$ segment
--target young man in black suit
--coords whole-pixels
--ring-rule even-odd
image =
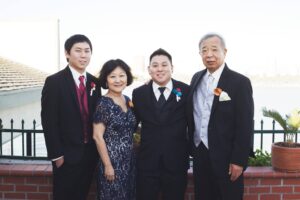
[[[86,72],[86,68],[89,64],[92,52],[92,45],[89,39],[83,35],[73,35],[65,41],[65,55],[69,65],[64,69],[48,77],[43,88],[41,101],[42,107],[41,115],[45,138],[48,156],[52,161],[53,169],[53,196],[54,200],[64,200],[69,199],[84,200],[87,196],[92,178],[98,158],[97,151],[92,136],[92,117],[95,107],[97,99],[100,95],[99,87],[96,85],[97,81],[95,77]]]
[[[187,84],[175,80],[171,78],[173,68],[171,55],[163,49],[158,49],[151,54],[150,59],[150,64],[148,67],[148,71],[152,79],[149,83],[134,90],[132,97],[135,112],[138,122],[141,122],[141,143],[138,154],[137,177],[137,200],[152,200],[159,199],[160,194],[164,200],[183,200],[185,192],[187,180],[188,156],[186,101],[188,96],[189,88]]]
[[[193,168],[195,188],[195,200],[241,200],[243,197],[243,172],[246,168],[249,154],[252,148],[254,106],[252,94],[252,87],[249,79],[242,75],[229,69],[227,65],[224,61],[227,51],[224,40],[220,35],[214,34],[206,34],[200,41],[199,45],[201,58],[206,69],[196,73],[193,77],[191,83],[191,91],[188,100],[189,132],[191,144],[193,147]]]

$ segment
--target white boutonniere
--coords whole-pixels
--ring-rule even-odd
[[[91,82],[91,85],[90,96],[92,96],[94,91],[95,91],[95,88],[96,86],[94,82]]]
[[[219,88],[215,88],[214,90],[214,94],[217,96],[219,96],[219,101],[230,101],[231,99],[227,92],[221,90],[223,89]]]

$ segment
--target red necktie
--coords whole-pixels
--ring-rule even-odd
[[[79,85],[79,89],[80,97],[79,101],[80,105],[81,117],[83,125],[84,139],[84,143],[87,143],[88,141],[88,108],[87,95],[85,86],[84,84],[85,78],[83,75],[79,77],[80,84]]]

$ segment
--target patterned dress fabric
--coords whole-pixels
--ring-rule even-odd
[[[106,127],[104,137],[111,162],[115,171],[116,179],[112,182],[107,181],[104,175],[104,167],[101,158],[97,170],[98,171],[97,178],[97,200],[134,200],[136,191],[135,190],[135,162],[136,164],[135,153],[133,147],[133,135],[136,124],[136,120],[133,112],[129,105],[130,97],[125,96],[127,108],[128,108],[127,112],[124,112],[119,105],[115,104],[111,98],[103,96],[99,99],[94,116],[94,123],[104,123]]]

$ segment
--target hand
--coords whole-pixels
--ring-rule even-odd
[[[64,161],[64,157],[63,156],[57,160],[55,160],[55,164],[57,168],[59,168],[63,165]]]
[[[231,181],[235,181],[243,172],[243,167],[238,165],[232,164],[230,164],[229,167],[229,173],[227,174],[231,175],[230,178]]]
[[[115,180],[116,176],[115,178],[114,168],[110,165],[109,166],[105,166],[105,168],[104,175],[107,180],[111,182]]]

